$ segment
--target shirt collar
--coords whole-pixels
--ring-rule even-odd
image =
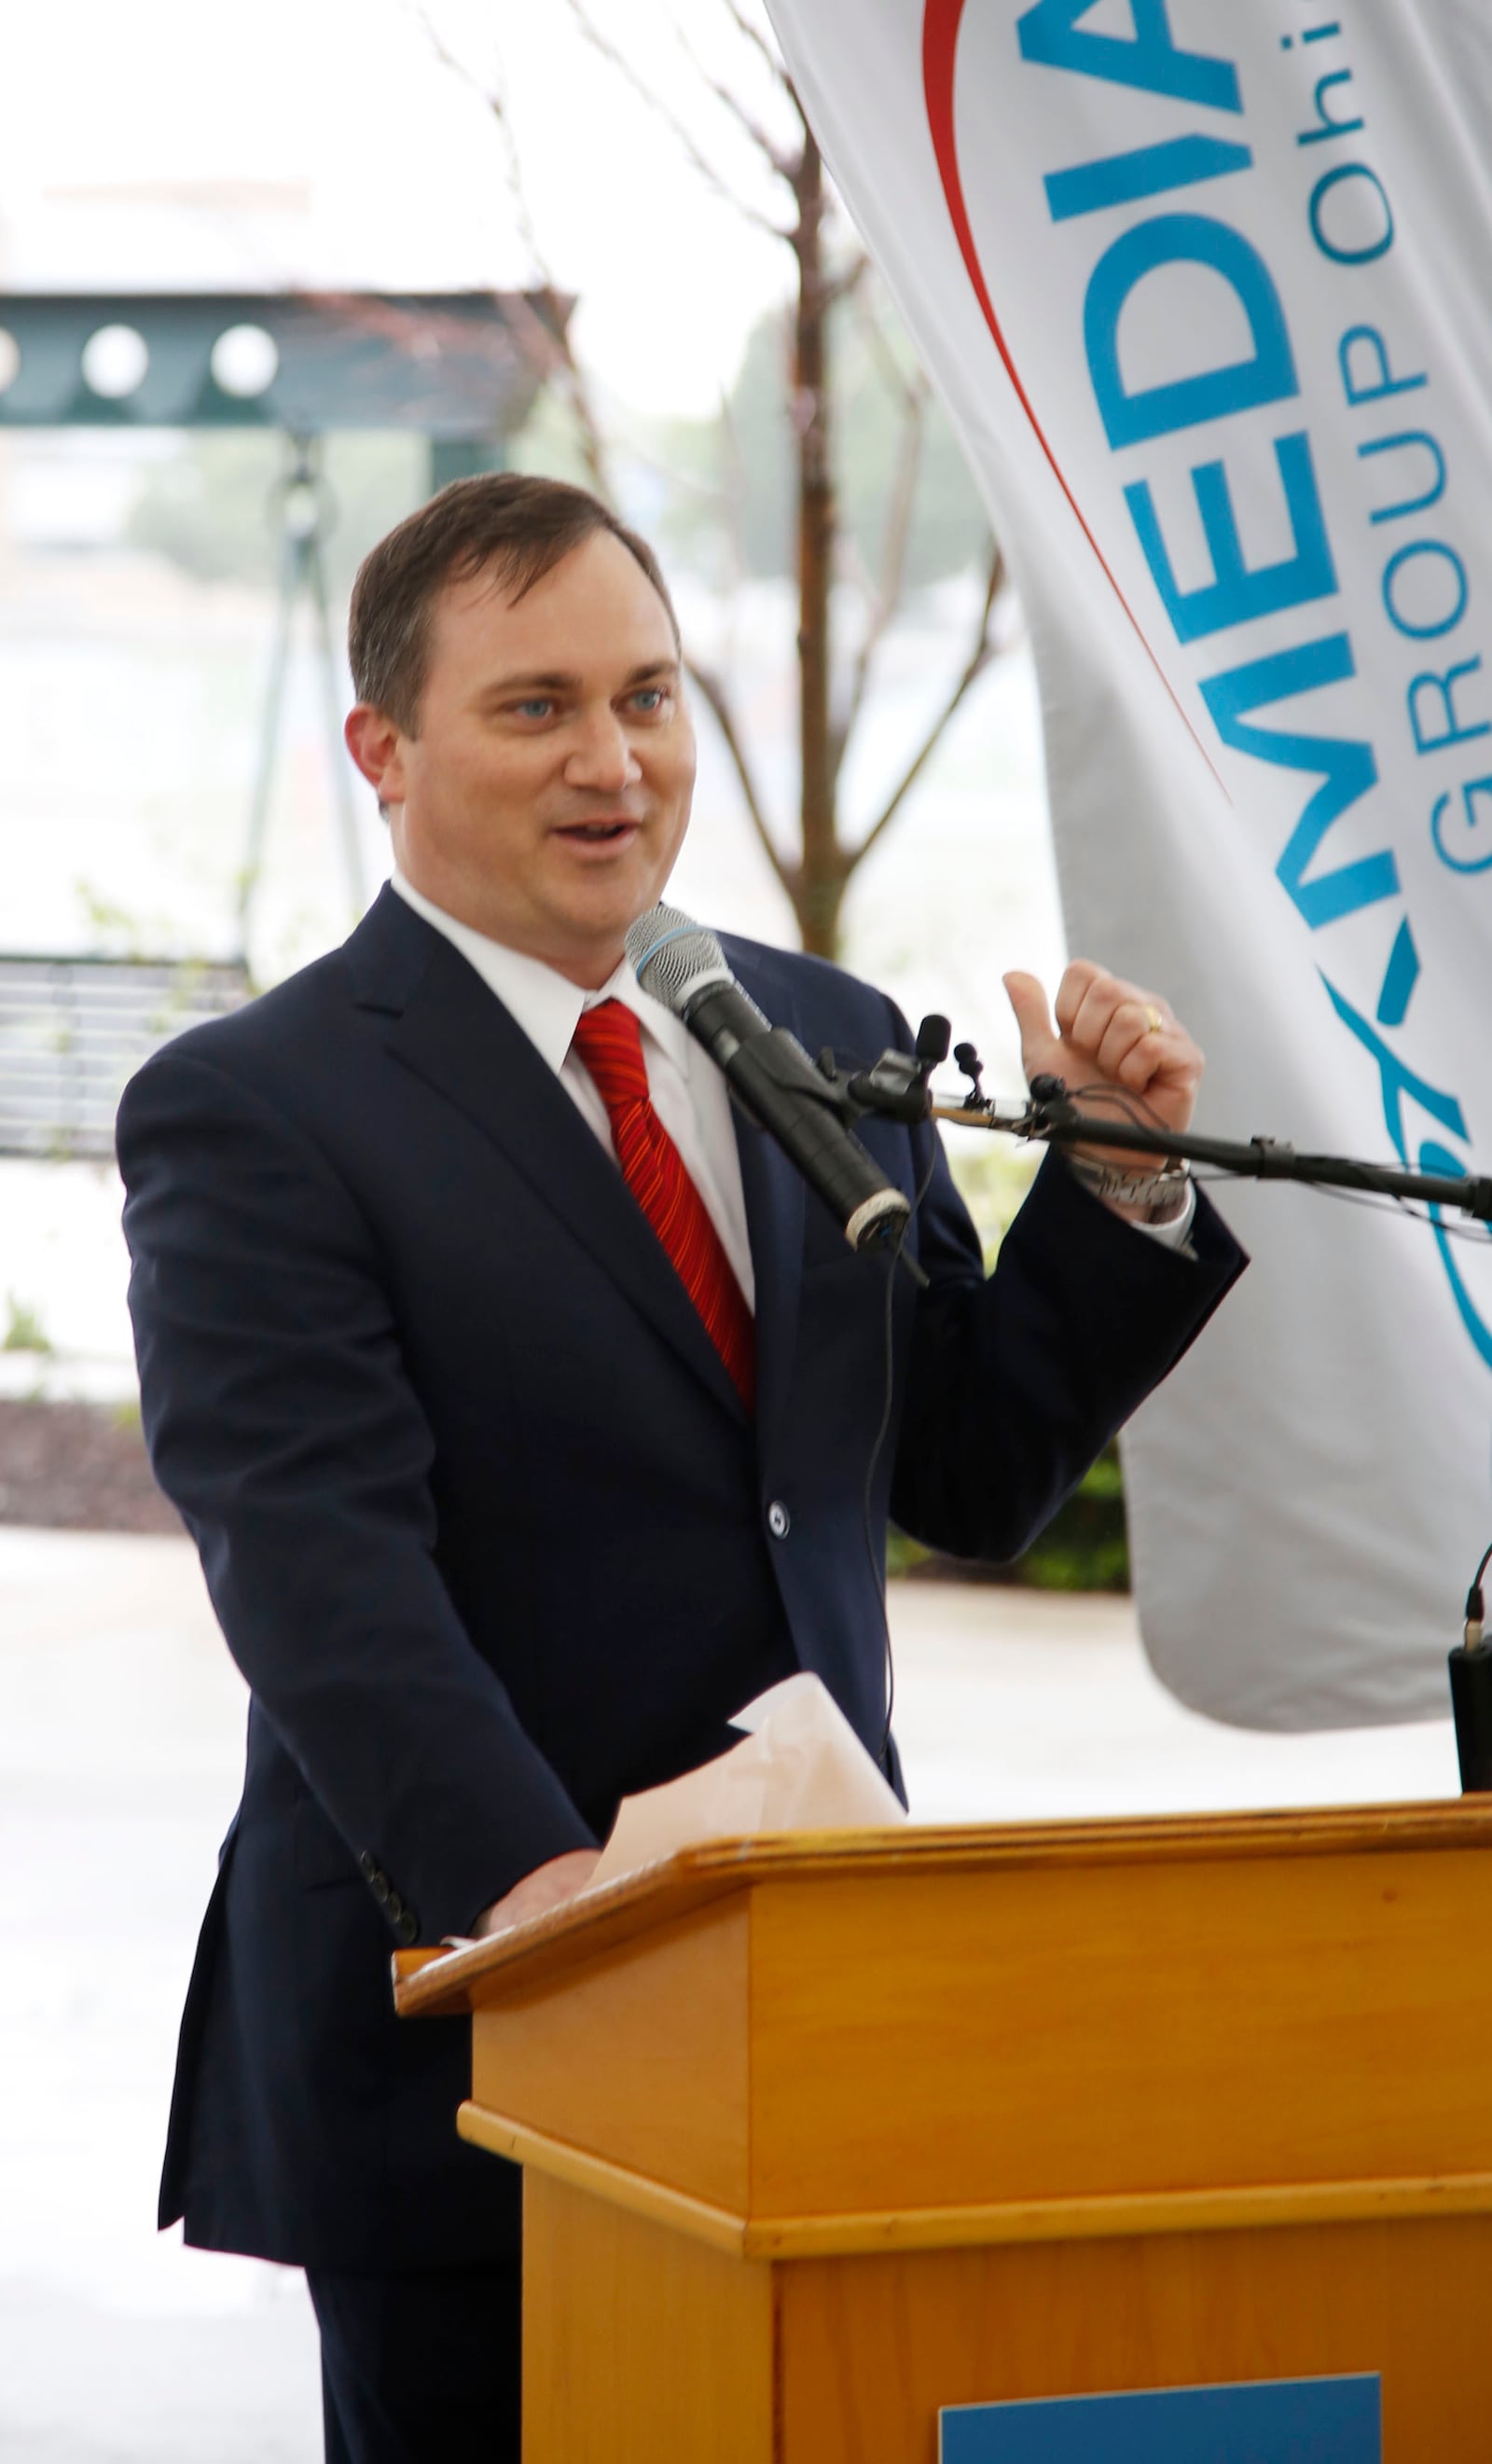
[[[587,993],[540,959],[500,942],[448,913],[420,892],[396,868],[389,886],[420,915],[453,945],[511,1014],[554,1071],[559,1072],[566,1059],[581,1011],[613,998],[634,1012],[647,1037],[687,1078],[691,1042],[682,1021],[643,991],[630,965],[624,958],[603,987]]]

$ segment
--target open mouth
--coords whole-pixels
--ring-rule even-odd
[[[561,825],[555,834],[573,844],[603,846],[615,845],[634,835],[640,825],[636,822],[624,818],[613,818]]]

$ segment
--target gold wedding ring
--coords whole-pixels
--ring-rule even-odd
[[[1163,1015],[1159,1008],[1153,1004],[1148,1004],[1145,1011],[1147,1032],[1152,1033],[1160,1031],[1164,1023]]]

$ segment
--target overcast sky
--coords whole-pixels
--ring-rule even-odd
[[[50,0],[11,29],[0,96],[0,285],[16,288],[274,287],[294,284],[433,288],[521,282],[534,275],[508,184],[505,153],[483,98],[438,58],[419,9],[404,0],[255,0],[252,8],[213,9],[190,0]],[[646,103],[579,36],[568,0],[430,0],[429,20],[479,81],[500,74],[538,241],[553,278],[580,295],[577,344],[608,389],[647,411],[709,412],[733,377],[749,325],[789,284],[788,252],[716,198]],[[665,0],[587,0],[591,16],[690,123],[701,146],[758,209],[779,209],[772,182],[685,58]],[[765,71],[713,0],[679,0],[709,64],[765,111],[773,102]]]

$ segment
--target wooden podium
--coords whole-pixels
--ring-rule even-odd
[[[1478,2322],[1492,2266],[1492,1800],[1460,1805],[998,1829],[837,1834],[711,1844],[472,1950],[398,1958],[400,2012],[472,2013],[473,2092],[456,2121],[464,2137],[525,2165],[524,2464],[934,2464],[939,2407],[1007,2398],[1361,2372],[1381,2373],[1387,2464],[1492,2457],[1492,2359]]]

